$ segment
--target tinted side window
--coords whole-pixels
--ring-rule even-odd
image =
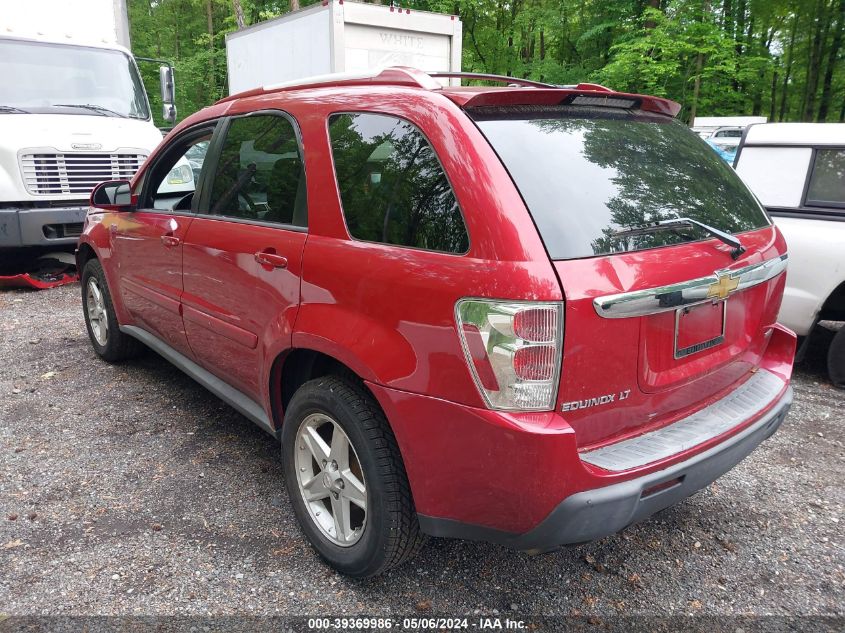
[[[167,148],[156,160],[147,173],[148,184],[146,196],[141,204],[141,208],[153,208],[161,210],[171,210],[190,211],[193,195],[196,189],[207,149],[214,130],[214,126],[189,132],[169,144]]]
[[[307,209],[304,168],[294,127],[288,119],[279,115],[264,114],[233,119],[226,132],[213,178],[209,209],[212,214],[302,226],[307,225]]]
[[[444,252],[463,253],[468,250],[468,235],[454,194],[434,151],[422,133],[411,123],[393,116],[360,113],[333,115],[328,121],[337,181],[347,227],[354,238]]]
[[[817,151],[806,198],[806,204],[812,206],[845,206],[845,149],[821,149]]]

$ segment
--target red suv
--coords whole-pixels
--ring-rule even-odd
[[[666,99],[613,92],[597,85],[553,86],[515,80],[503,87],[452,87],[416,70],[393,68],[367,78],[337,78],[254,90],[227,98],[187,119],[171,132],[132,181],[103,182],[95,191],[77,254],[87,328],[95,351],[106,361],[126,360],[144,346],[152,348],[282,442],[286,488],[305,536],[330,564],[350,576],[374,576],[414,556],[427,535],[487,540],[534,553],[601,538],[691,495],[731,468],[778,428],[792,400],[790,383],[795,336],[775,322],[784,286],[787,253],[781,234],[733,171],[699,138],[674,118],[680,106]],[[195,179],[196,190],[173,191]],[[185,157],[196,177],[185,176]]]

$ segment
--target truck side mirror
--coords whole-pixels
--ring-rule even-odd
[[[165,120],[170,123],[175,122],[176,118],[175,95],[174,78],[172,66],[163,65],[159,67],[160,89],[163,106],[162,115]]]
[[[134,203],[129,180],[114,180],[103,182],[96,186],[93,190],[90,197],[90,206],[103,210],[114,211],[128,211],[134,209]]]

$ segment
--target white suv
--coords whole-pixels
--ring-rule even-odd
[[[768,123],[749,126],[741,141],[735,161],[736,171],[758,197],[786,238],[789,251],[789,272],[779,320],[805,339],[802,351],[818,321],[845,321],[845,124],[809,123]],[[845,387],[845,327],[841,327],[835,336],[828,352],[828,370],[835,385]]]

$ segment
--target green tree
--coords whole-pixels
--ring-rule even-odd
[[[701,115],[766,114],[777,120],[845,121],[845,0],[484,0],[413,0],[399,3],[410,8],[459,14],[464,25],[463,70],[535,79],[559,84],[596,81],[617,89],[662,95],[683,103],[682,120]],[[296,0],[128,0],[133,51],[138,56],[170,59],[175,65],[180,119],[227,94],[225,36],[229,32],[285,13],[301,4]],[[157,69],[146,63],[141,70],[159,116]],[[316,0],[301,0],[303,8]]]

